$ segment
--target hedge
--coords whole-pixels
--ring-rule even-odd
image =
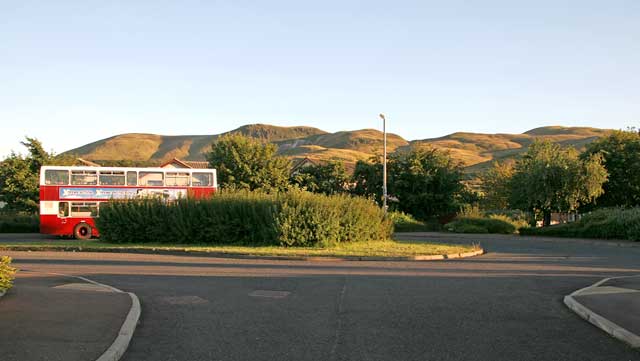
[[[597,210],[585,215],[578,222],[557,225],[539,228],[525,228],[520,230],[520,234],[525,235],[555,236],[560,237],[590,238],[613,239],[618,239],[636,241],[640,241],[640,207],[633,208],[605,208]]]
[[[12,287],[14,277],[16,270],[15,268],[11,267],[11,263],[12,259],[7,256],[0,256],[0,293],[4,292]]]
[[[491,218],[471,217],[458,217],[453,222],[447,223],[444,227],[446,231],[457,233],[490,233],[511,234],[516,232],[517,227],[505,217],[500,217],[492,216]]]
[[[294,190],[284,193],[272,194],[244,191],[223,191],[207,199],[183,199],[168,204],[159,199],[115,201],[102,206],[100,217],[95,220],[103,241],[118,243],[175,243],[220,244],[281,245],[290,246],[326,246],[339,242],[352,242],[388,239],[393,229],[391,221],[385,219],[383,211],[372,200],[346,195],[321,195],[298,190]]]
[[[0,233],[35,233],[39,232],[39,217],[36,215],[27,215],[11,213],[0,213]]]

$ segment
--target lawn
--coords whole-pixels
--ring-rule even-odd
[[[196,245],[133,243],[124,244],[108,243],[95,240],[87,241],[63,240],[52,240],[54,241],[4,243],[0,244],[0,250],[20,250],[25,251],[54,250],[65,251],[142,252],[146,253],[181,252],[207,253],[227,255],[252,256],[295,257],[389,257],[404,258],[408,257],[463,253],[475,251],[481,248],[476,245],[451,245],[436,243],[397,241],[392,240],[348,243],[341,243],[331,247],[291,247],[269,246],[217,245]]]

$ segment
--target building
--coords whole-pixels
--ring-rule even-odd
[[[201,169],[205,169],[209,168],[209,163],[206,161],[192,161],[180,160],[176,158],[171,159],[171,160],[164,163],[159,167],[164,168],[184,168]]]

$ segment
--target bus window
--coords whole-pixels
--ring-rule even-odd
[[[97,217],[98,213],[98,207],[97,202],[71,202],[71,217]]]
[[[137,172],[135,171],[128,171],[127,174],[127,185],[132,186],[136,186],[137,184]]]
[[[97,185],[97,171],[75,170],[71,170],[71,185]]]
[[[142,186],[163,186],[163,173],[161,172],[141,172],[143,171],[139,172],[139,185]]]
[[[203,173],[195,172],[193,173],[192,174],[192,186],[197,187],[212,186],[213,184],[213,180],[212,173]]]
[[[63,217],[68,217],[69,215],[69,203],[67,202],[61,202],[60,201],[59,206],[58,216],[62,218]]]
[[[102,185],[125,185],[125,175],[124,171],[100,171],[99,178],[99,183]]]
[[[69,174],[68,170],[45,170],[45,185],[68,185],[69,181]]]
[[[189,173],[166,172],[165,185],[167,186],[189,186]]]

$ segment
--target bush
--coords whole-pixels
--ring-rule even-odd
[[[344,195],[321,195],[298,190],[293,190],[286,193],[270,194],[246,191],[223,191],[208,199],[185,199],[167,204],[158,199],[149,199],[112,202],[101,208],[101,216],[96,219],[102,240],[117,243],[137,242],[223,244],[281,245],[292,246],[324,246],[339,242],[354,242],[387,239],[392,231],[392,223],[384,218],[383,212],[372,200]]]
[[[585,215],[578,222],[563,224],[540,228],[526,228],[521,230],[521,235],[535,235],[565,237],[590,238],[613,239],[621,239],[635,241],[640,241],[640,207],[633,208],[608,208],[600,209]]]
[[[0,233],[35,233],[39,232],[39,218],[37,215],[33,215],[16,213],[0,213]]]
[[[465,217],[458,217],[454,221],[449,223],[444,226],[446,231],[458,233],[490,233],[511,234],[516,232],[516,227],[510,222],[506,220],[498,218],[487,218]]]
[[[439,231],[443,228],[438,221],[434,219],[429,221],[421,221],[417,220],[412,216],[403,212],[394,211],[389,213],[388,215],[394,226],[394,231],[399,232],[418,232]]]
[[[0,292],[3,292],[11,288],[16,270],[15,268],[11,267],[11,263],[12,259],[7,256],[0,256]]]

